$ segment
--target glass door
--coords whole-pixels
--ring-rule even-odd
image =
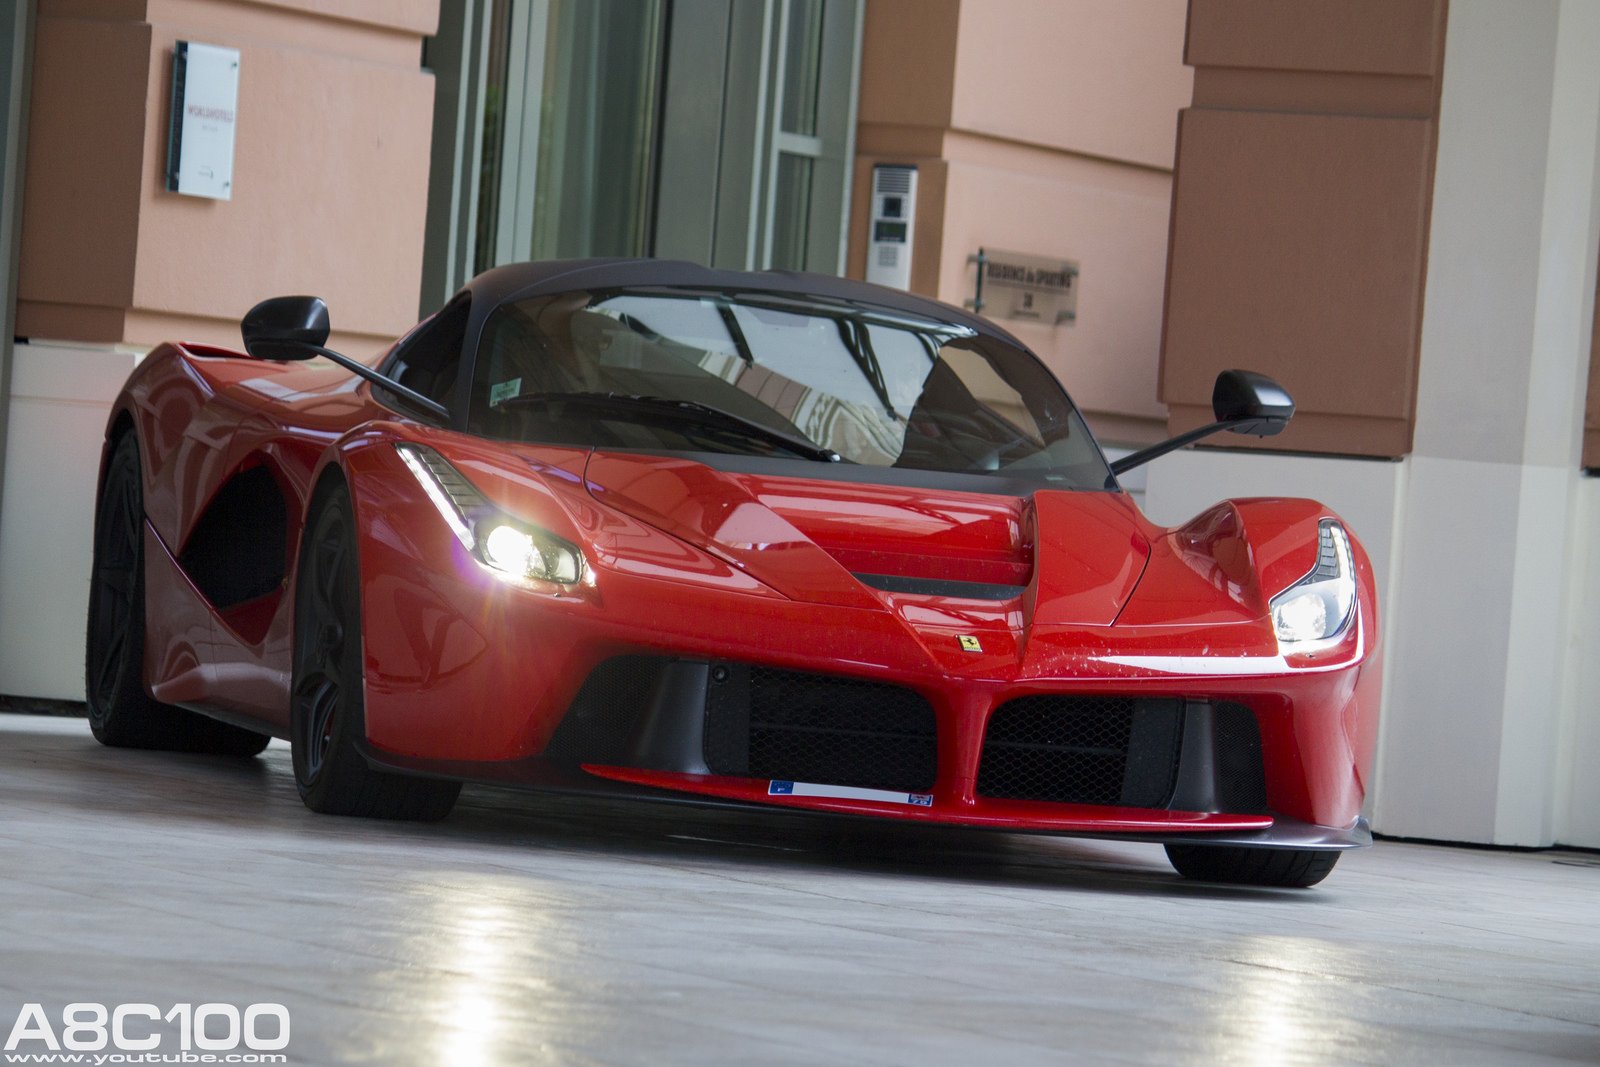
[[[674,0],[663,105],[654,254],[743,269],[783,268],[835,273],[843,272],[860,56],[862,0]]]
[[[529,259],[651,255],[746,269],[772,267],[842,271],[860,44],[861,0],[444,0],[439,36],[429,40],[424,59],[437,78],[434,156],[422,308],[433,309],[471,276],[495,265]]]
[[[476,270],[518,260],[641,255],[649,253],[656,118],[660,92],[665,0],[544,0],[525,4],[500,0],[491,32],[490,72],[480,190]]]

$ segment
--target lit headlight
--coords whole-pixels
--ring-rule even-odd
[[[401,457],[461,544],[493,573],[507,577],[572,585],[582,580],[585,570],[584,559],[579,548],[548,531],[510,518],[493,506],[458,470],[434,450],[408,443],[395,445]]]
[[[1318,559],[1312,570],[1297,582],[1273,598],[1269,604],[1278,642],[1288,650],[1305,651],[1314,643],[1332,640],[1342,634],[1352,620],[1356,594],[1353,558],[1346,530],[1335,520],[1324,520],[1319,527]]]
[[[513,576],[567,584],[576,583],[582,576],[582,556],[575,547],[544,530],[498,521],[489,525],[481,540],[480,558],[494,569]]]

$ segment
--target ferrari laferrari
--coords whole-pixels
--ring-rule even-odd
[[[269,298],[242,319],[243,350],[163,343],[135,368],[108,419],[96,514],[85,675],[91,727],[104,744],[254,756],[274,737],[288,740],[299,795],[317,813],[424,820],[446,817],[466,781],[958,826],[1161,842],[1179,873],[1199,880],[1310,886],[1371,835],[1361,813],[1380,688],[1376,602],[1368,556],[1337,514],[1309,499],[1225,500],[1173,529],[1149,522],[1118,482],[1118,474],[1211,433],[1276,434],[1293,415],[1293,399],[1270,378],[1234,369],[1217,377],[1214,423],[1109,463],[1067,393],[1036,356],[992,321],[931,300],[846,279],[788,272],[733,272],[651,260],[577,260],[489,270],[386,350],[363,360],[329,349],[329,310],[314,296]]]

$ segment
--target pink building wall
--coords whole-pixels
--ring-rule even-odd
[[[251,4],[230,0],[40,0],[26,168],[16,330],[22,336],[66,341],[149,345],[172,337],[237,345],[237,320],[257,299],[284,292],[312,292],[329,299],[337,342],[363,352],[414,322],[420,282],[434,82],[418,63],[421,40],[436,28],[438,0],[278,0]],[[173,44],[180,39],[237,48],[242,53],[232,200],[197,199],[165,191],[164,177]]]
[[[1060,375],[1104,439],[1132,443],[1159,439],[1168,413],[1156,398],[1177,112],[1191,100],[1192,74],[1183,62],[1185,0],[1007,0],[873,0],[867,5],[849,274],[864,274],[867,200],[873,163],[916,163],[920,187],[912,289],[957,304],[972,297],[975,268],[966,260],[981,247],[1078,261],[1081,271],[1077,322],[1055,326],[1005,322]]]

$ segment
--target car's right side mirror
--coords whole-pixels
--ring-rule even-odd
[[[1189,431],[1121,458],[1109,464],[1113,474],[1120,474],[1183,446],[1222,431],[1265,437],[1280,433],[1287,425],[1295,410],[1294,401],[1288,392],[1274,380],[1259,373],[1240,370],[1225,370],[1219,374],[1214,385],[1212,399],[1215,422]]]
[[[1239,370],[1225,370],[1219,374],[1214,385],[1212,400],[1213,412],[1217,423],[1225,423],[1229,432],[1261,436],[1270,436],[1282,432],[1295,412],[1295,404],[1289,393],[1273,379],[1255,372]]]

